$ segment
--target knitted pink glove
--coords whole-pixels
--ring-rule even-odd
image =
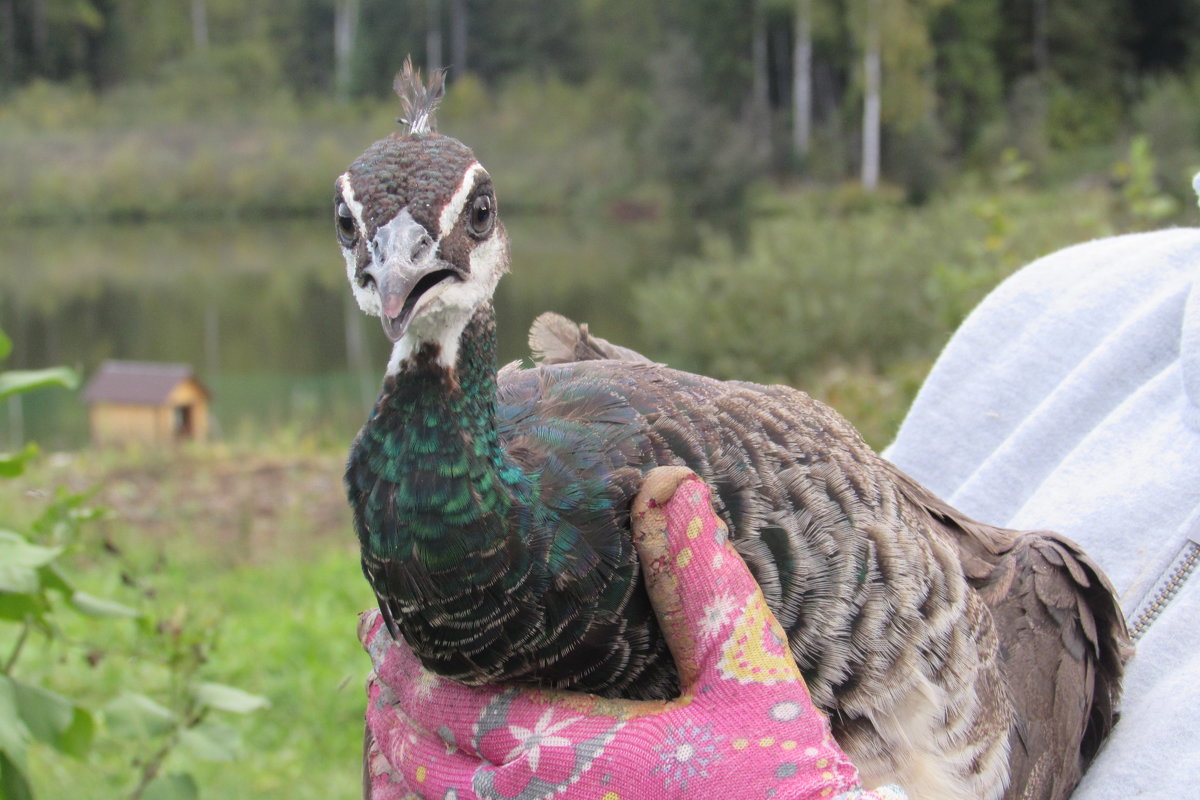
[[[616,701],[579,693],[507,687],[468,688],[425,672],[407,647],[391,641],[376,610],[363,614],[359,632],[376,668],[369,680],[367,774],[374,800],[473,798],[599,800],[702,798],[904,798],[902,791],[889,787],[871,792],[860,791],[857,771],[832,738],[826,718],[815,709],[788,650],[785,636],[711,508],[707,487],[686,468],[663,468],[650,473],[634,506],[634,538],[644,569],[649,593],[680,672],[683,695],[670,702]]]

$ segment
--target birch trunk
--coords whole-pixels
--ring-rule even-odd
[[[863,120],[861,181],[865,190],[872,191],[877,188],[880,174],[881,122],[881,8],[883,0],[869,0],[867,7],[866,44],[864,55],[864,80],[865,84]]]
[[[335,62],[334,73],[335,92],[338,97],[344,99],[349,96],[359,13],[360,0],[338,0],[335,5],[334,28],[334,50]]]
[[[205,0],[191,0],[191,16],[194,48],[198,52],[205,52],[208,48],[209,43],[207,5]]]
[[[811,22],[812,0],[798,0],[796,9],[795,30],[795,41],[793,51],[793,150],[795,155],[802,158],[808,155],[810,147],[812,118],[812,39]]]
[[[759,155],[765,156],[770,150],[769,99],[769,73],[767,35],[764,0],[755,0],[754,9],[752,44],[752,65],[753,69],[751,105],[752,127]]]
[[[452,0],[450,9],[451,19],[450,38],[452,77],[456,78],[465,75],[468,70],[468,12],[466,0]]]
[[[426,75],[432,75],[434,71],[440,69],[444,66],[443,51],[443,37],[441,7],[441,0],[428,0],[427,10],[428,14],[428,23],[426,39]]]

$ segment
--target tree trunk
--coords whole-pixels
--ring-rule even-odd
[[[441,0],[427,0],[428,24],[426,42],[426,72],[430,75],[444,66],[443,51],[443,32],[442,27]]]
[[[338,0],[335,6],[334,27],[334,54],[335,58],[334,81],[335,95],[343,100],[350,95],[352,68],[359,14],[360,0]]]
[[[17,53],[14,5],[12,0],[0,0],[0,93],[17,86]]]
[[[31,11],[31,41],[33,73],[40,76],[45,74],[46,66],[46,51],[48,39],[48,26],[46,0],[33,0]]]
[[[865,190],[872,191],[877,188],[880,170],[881,126],[881,16],[883,0],[867,0],[866,43],[864,54],[864,103],[862,145],[861,181]]]
[[[204,314],[205,364],[205,371],[208,377],[209,388],[219,394],[221,369],[220,356],[220,320],[219,307],[213,299],[206,302]]]
[[[1044,78],[1048,75],[1049,67],[1048,6],[1049,0],[1033,0],[1033,53],[1035,70],[1039,76]]]
[[[796,8],[795,29],[795,41],[793,49],[793,152],[796,157],[802,158],[808,155],[810,147],[812,118],[812,39],[811,22],[812,0],[798,0]]]
[[[758,153],[764,156],[769,153],[770,146],[769,105],[769,71],[767,30],[764,5],[764,0],[754,0],[752,44],[752,64],[753,70],[751,103],[752,125]]]
[[[208,28],[208,20],[206,0],[191,0],[191,12],[194,48],[199,52],[205,52],[208,48],[209,43]]]
[[[468,72],[468,12],[466,0],[452,0],[450,9],[451,19],[450,37],[452,77],[462,77]]]

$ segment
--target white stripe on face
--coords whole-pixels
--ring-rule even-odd
[[[343,253],[346,263],[347,277],[352,289],[352,293],[361,309],[368,314],[377,315],[381,312],[378,295],[362,287],[357,280],[357,264],[355,248],[343,248]],[[365,236],[365,227],[362,216],[363,206],[357,199],[351,184],[349,173],[344,173],[339,179],[341,190],[341,197],[351,212],[355,220],[359,236]]]
[[[477,162],[473,162],[464,173],[461,183],[443,209],[439,219],[438,236],[439,240],[444,239],[449,233],[461,214],[467,199],[474,188],[479,175],[486,173],[481,165]]]

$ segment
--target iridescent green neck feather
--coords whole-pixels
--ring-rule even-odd
[[[426,345],[396,374],[387,376],[377,407],[353,448],[347,478],[351,489],[368,493],[355,504],[362,516],[359,532],[366,568],[371,561],[404,561],[413,587],[438,594],[445,590],[444,579],[463,580],[462,570],[481,554],[491,551],[508,532],[508,514],[515,500],[523,505],[531,500],[530,481],[519,469],[505,463],[495,425],[495,397],[494,318],[490,306],[476,315],[463,334],[457,370],[438,365],[435,345]]]
[[[651,696],[674,682],[673,669],[638,584],[639,565],[626,534],[627,514],[639,471],[629,466],[638,437],[627,434],[635,412],[604,394],[598,399],[593,382],[557,381],[531,372],[528,381],[541,381],[542,403],[563,413],[538,415],[530,405],[498,402],[493,311],[488,303],[473,317],[461,336],[455,369],[441,365],[434,345],[423,347],[387,378],[377,406],[352,448],[345,480],[362,549],[362,563],[393,636],[402,636],[428,668],[472,684],[494,680],[560,681],[590,691]],[[607,438],[620,434],[627,447],[612,447]]]
[[[362,549],[363,569],[381,601],[381,608],[395,637],[401,631],[416,653],[435,663],[444,674],[468,676],[498,675],[511,668],[513,637],[527,639],[542,626],[540,596],[546,591],[546,540],[530,524],[538,504],[534,479],[506,461],[497,434],[493,311],[489,304],[473,317],[462,336],[456,370],[440,366],[433,345],[421,349],[397,374],[388,376],[375,411],[352,448],[346,479]]]

